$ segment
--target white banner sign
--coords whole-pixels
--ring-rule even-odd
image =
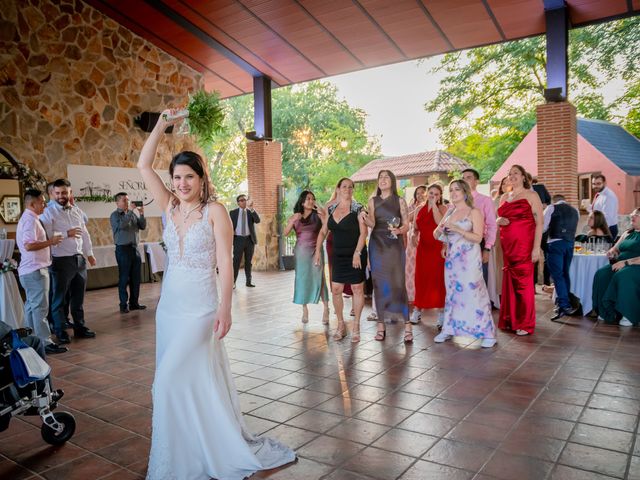
[[[142,201],[145,208],[145,217],[161,217],[162,211],[153,200],[152,195],[147,189],[137,168],[108,167],[80,165],[68,165],[68,179],[79,207],[91,218],[109,218],[111,214],[116,208],[114,195],[120,192],[127,192],[130,201]],[[168,187],[170,178],[167,170],[157,170],[158,173]]]

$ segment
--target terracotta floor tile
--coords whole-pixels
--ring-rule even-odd
[[[568,443],[559,460],[559,463],[602,474],[620,478],[624,477],[628,459],[628,455],[598,448],[572,443]]]
[[[463,470],[427,461],[418,461],[403,474],[400,478],[400,480],[425,480],[429,479],[446,480],[470,480],[474,475],[473,473]]]
[[[398,427],[404,429],[428,435],[441,436],[445,434],[454,427],[457,421],[449,418],[426,414],[424,413],[416,412],[398,425]]]
[[[551,473],[550,480],[611,480],[613,477],[603,475],[563,465],[557,465]]]
[[[109,424],[104,424],[99,427],[83,430],[78,430],[70,441],[74,444],[89,451],[94,451],[135,436],[132,432],[117,426]]]
[[[0,457],[0,478],[4,479],[19,480],[23,480],[33,476],[33,472],[18,464],[8,459]]]
[[[506,435],[507,431],[496,425],[492,426],[481,425],[465,421],[461,421],[451,431],[447,433],[446,438],[460,442],[495,448],[499,445]]]
[[[397,391],[391,393],[380,399],[377,403],[411,410],[418,410],[430,401],[432,400],[432,397],[425,396],[402,391]]]
[[[391,451],[414,457],[420,457],[440,439],[437,437],[395,428],[386,433],[372,444],[372,446],[385,450]]]
[[[633,432],[636,426],[637,420],[636,416],[605,410],[587,408],[584,411],[579,420],[580,422],[598,426],[600,426],[622,430],[629,432]]]
[[[365,446],[345,439],[339,439],[323,435],[308,443],[297,451],[299,456],[311,459],[323,463],[331,465],[337,465],[341,464],[365,448]]]
[[[244,417],[245,422],[249,431],[257,435],[260,435],[269,430],[275,428],[278,424],[278,422],[273,422],[273,421],[257,417],[247,413]]]
[[[349,471],[342,469],[335,470],[329,475],[323,478],[323,480],[373,480],[374,477],[367,476],[359,473]]]
[[[474,471],[478,471],[489,458],[494,449],[477,445],[471,445],[446,439],[442,439],[435,445],[423,456],[423,460],[430,461],[462,469]]]
[[[263,478],[273,480],[297,480],[301,479],[310,480],[319,480],[332,470],[332,467],[306,458],[300,458],[295,462],[277,469],[260,472],[256,476],[256,478]]]
[[[314,432],[323,433],[345,420],[345,417],[327,412],[325,412],[314,410],[308,410],[308,411],[286,421],[286,424],[310,430]]]
[[[409,457],[375,448],[369,447],[358,453],[344,464],[342,466],[344,469],[361,473],[376,478],[384,480],[398,478],[416,459]]]
[[[264,406],[257,408],[251,412],[252,415],[280,423],[288,420],[306,411],[304,408],[294,405],[287,404],[279,401],[275,401]]]
[[[313,432],[299,428],[284,424],[282,424],[264,433],[263,435],[275,438],[284,444],[295,450],[319,436],[318,433]]]
[[[121,469],[116,465],[103,459],[93,454],[89,454],[67,463],[58,467],[53,468],[41,474],[48,480],[76,480],[97,479]]]
[[[350,418],[325,433],[328,435],[333,436],[365,444],[370,444],[380,437],[389,430],[389,427],[366,421],[354,418]]]
[[[100,478],[100,480],[144,480],[144,476],[142,474],[138,474],[126,469],[118,469],[112,473]]]
[[[516,479],[521,480],[536,480],[545,478],[551,470],[554,464],[534,458],[515,455],[502,452],[497,452],[483,469],[482,472],[499,479],[508,480]]]
[[[26,468],[38,473],[63,464],[78,458],[86,454],[85,450],[81,449],[70,443],[67,443],[62,446],[57,447],[53,447],[42,441],[40,446],[34,449],[22,453],[15,458],[15,461]]]
[[[529,435],[529,433],[520,431],[510,433],[500,446],[500,450],[508,454],[517,454],[536,458],[550,462],[556,462],[566,444],[565,441],[547,437]]]
[[[467,415],[477,405],[474,403],[468,403],[452,401],[439,398],[435,398],[421,408],[419,412],[456,419],[460,419]]]
[[[97,450],[96,453],[102,457],[120,466],[126,467],[136,462],[140,461],[141,458],[148,458],[148,455],[150,447],[150,440],[137,436],[125,440],[104,448]]]
[[[528,479],[538,474],[554,480],[603,480],[606,474],[638,476],[639,440],[631,447],[640,410],[640,356],[637,346],[640,335],[636,330],[626,333],[579,318],[572,327],[539,321],[535,335],[524,339],[500,331],[498,347],[487,352],[471,342],[457,341],[434,345],[436,313],[429,311],[415,330],[416,340],[409,348],[402,343],[402,325],[390,325],[387,342],[373,342],[374,322],[362,322],[363,340],[357,345],[332,341],[319,321],[323,306],[311,306],[312,322],[301,325],[299,307],[290,304],[294,272],[255,272],[259,287],[250,293],[241,287],[234,293],[234,326],[225,341],[248,428],[256,433],[266,432],[304,452],[297,465],[263,473],[256,478],[281,478],[337,480],[365,480],[395,475],[407,462],[391,460],[377,469],[380,458],[409,459],[408,471],[398,473],[404,480],[459,479],[494,480],[509,471]],[[55,386],[66,390],[60,409],[71,411],[77,419],[77,432],[66,447],[53,448],[41,441],[39,417],[16,418],[0,436],[0,478],[7,468],[17,476],[45,479],[28,468],[57,475],[80,458],[92,458],[98,469],[113,463],[113,470],[103,478],[145,478],[151,416],[150,388],[155,367],[155,307],[162,284],[144,284],[141,295],[150,308],[121,319],[113,307],[117,289],[87,291],[85,307],[99,336],[92,340],[72,340],[70,353],[50,358]],[[538,318],[547,318],[553,306],[545,296],[536,296]],[[487,468],[503,462],[506,469],[477,471],[488,461]],[[369,445],[371,454],[356,454]],[[561,456],[553,471],[547,466]],[[498,444],[501,435],[511,429],[509,435]],[[636,457],[624,455],[632,449]]]
[[[384,425],[393,427],[405,419],[412,414],[412,411],[386,405],[374,404],[355,414],[355,418]]]
[[[588,404],[588,407],[601,409],[634,415],[636,415],[640,410],[640,401],[626,398],[609,396],[609,395],[594,394]]]
[[[571,442],[612,450],[618,451],[622,453],[630,453],[635,435],[629,432],[579,423],[575,429],[569,440]]]
[[[277,383],[273,382],[268,382],[247,391],[247,393],[268,398],[275,400],[290,394],[298,390],[298,387],[291,386]]]
[[[583,407],[581,406],[544,400],[535,401],[528,412],[531,414],[571,421],[577,421],[583,411]]]

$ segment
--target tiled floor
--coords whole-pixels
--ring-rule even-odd
[[[635,329],[596,325],[591,319],[575,319],[564,325],[549,322],[551,305],[546,296],[538,295],[538,329],[534,336],[524,338],[500,333],[498,346],[488,351],[461,341],[433,344],[435,314],[423,319],[412,346],[402,344],[402,325],[390,325],[385,343],[373,341],[374,322],[363,321],[363,341],[352,346],[349,337],[336,344],[321,323],[321,306],[312,307],[310,324],[301,325],[299,308],[291,304],[293,273],[256,273],[254,290],[239,285],[234,299],[234,325],[226,342],[247,422],[255,432],[271,434],[297,449],[300,460],[287,468],[256,475],[268,479],[339,480],[391,479],[530,479],[579,480],[619,478],[640,479],[640,438],[637,431],[640,408],[640,333]],[[89,291],[85,307],[90,327],[98,331],[97,339],[73,341],[70,353],[50,357],[55,383],[66,391],[61,409],[73,412],[79,424],[75,435],[65,447],[51,448],[40,439],[38,418],[14,419],[8,431],[0,433],[0,479],[131,479],[144,477],[149,446],[151,393],[154,362],[154,308],[121,316],[117,311],[116,290]],[[156,302],[161,288],[156,284],[143,286],[143,302],[152,307]]]

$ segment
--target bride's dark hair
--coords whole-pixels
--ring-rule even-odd
[[[211,182],[210,177],[203,158],[198,154],[192,151],[182,151],[173,157],[169,167],[170,178],[172,182],[175,167],[179,165],[186,165],[196,172],[196,173],[203,181],[203,190],[200,198],[202,206],[206,205],[211,200],[215,200],[216,198],[214,187]],[[174,199],[173,203],[176,204],[178,200]]]

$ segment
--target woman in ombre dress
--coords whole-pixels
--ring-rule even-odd
[[[419,208],[424,205],[427,188],[426,185],[420,185],[414,190],[413,197],[413,201],[408,206],[408,211],[410,226],[409,230],[406,235],[406,250],[405,281],[409,306],[410,310],[413,309],[410,319],[411,323],[415,324],[419,323],[421,315],[419,309],[414,309],[413,305],[415,296],[415,281],[416,259],[416,254],[417,239],[419,238],[419,233],[415,232],[413,224],[415,219],[415,216]],[[414,236],[416,241],[414,242]]]
[[[516,335],[528,335],[534,333],[536,317],[535,306],[535,291],[533,275],[534,263],[540,260],[541,256],[540,248],[543,228],[543,208],[538,194],[531,189],[524,168],[519,165],[513,165],[509,172],[509,181],[513,190],[502,196],[496,222],[500,227],[500,239],[503,251],[504,266],[499,328],[515,331]]]
[[[329,322],[328,292],[324,272],[324,258],[322,254],[319,264],[315,265],[314,256],[319,234],[322,228],[323,222],[322,218],[326,213],[317,207],[314,194],[310,191],[305,190],[300,195],[293,209],[294,213],[289,219],[283,233],[285,237],[293,230],[296,234],[297,240],[294,251],[295,261],[295,282],[293,303],[303,306],[302,323],[308,323],[308,309],[307,304],[316,304],[321,300],[324,304],[324,312],[322,322],[325,326]]]

